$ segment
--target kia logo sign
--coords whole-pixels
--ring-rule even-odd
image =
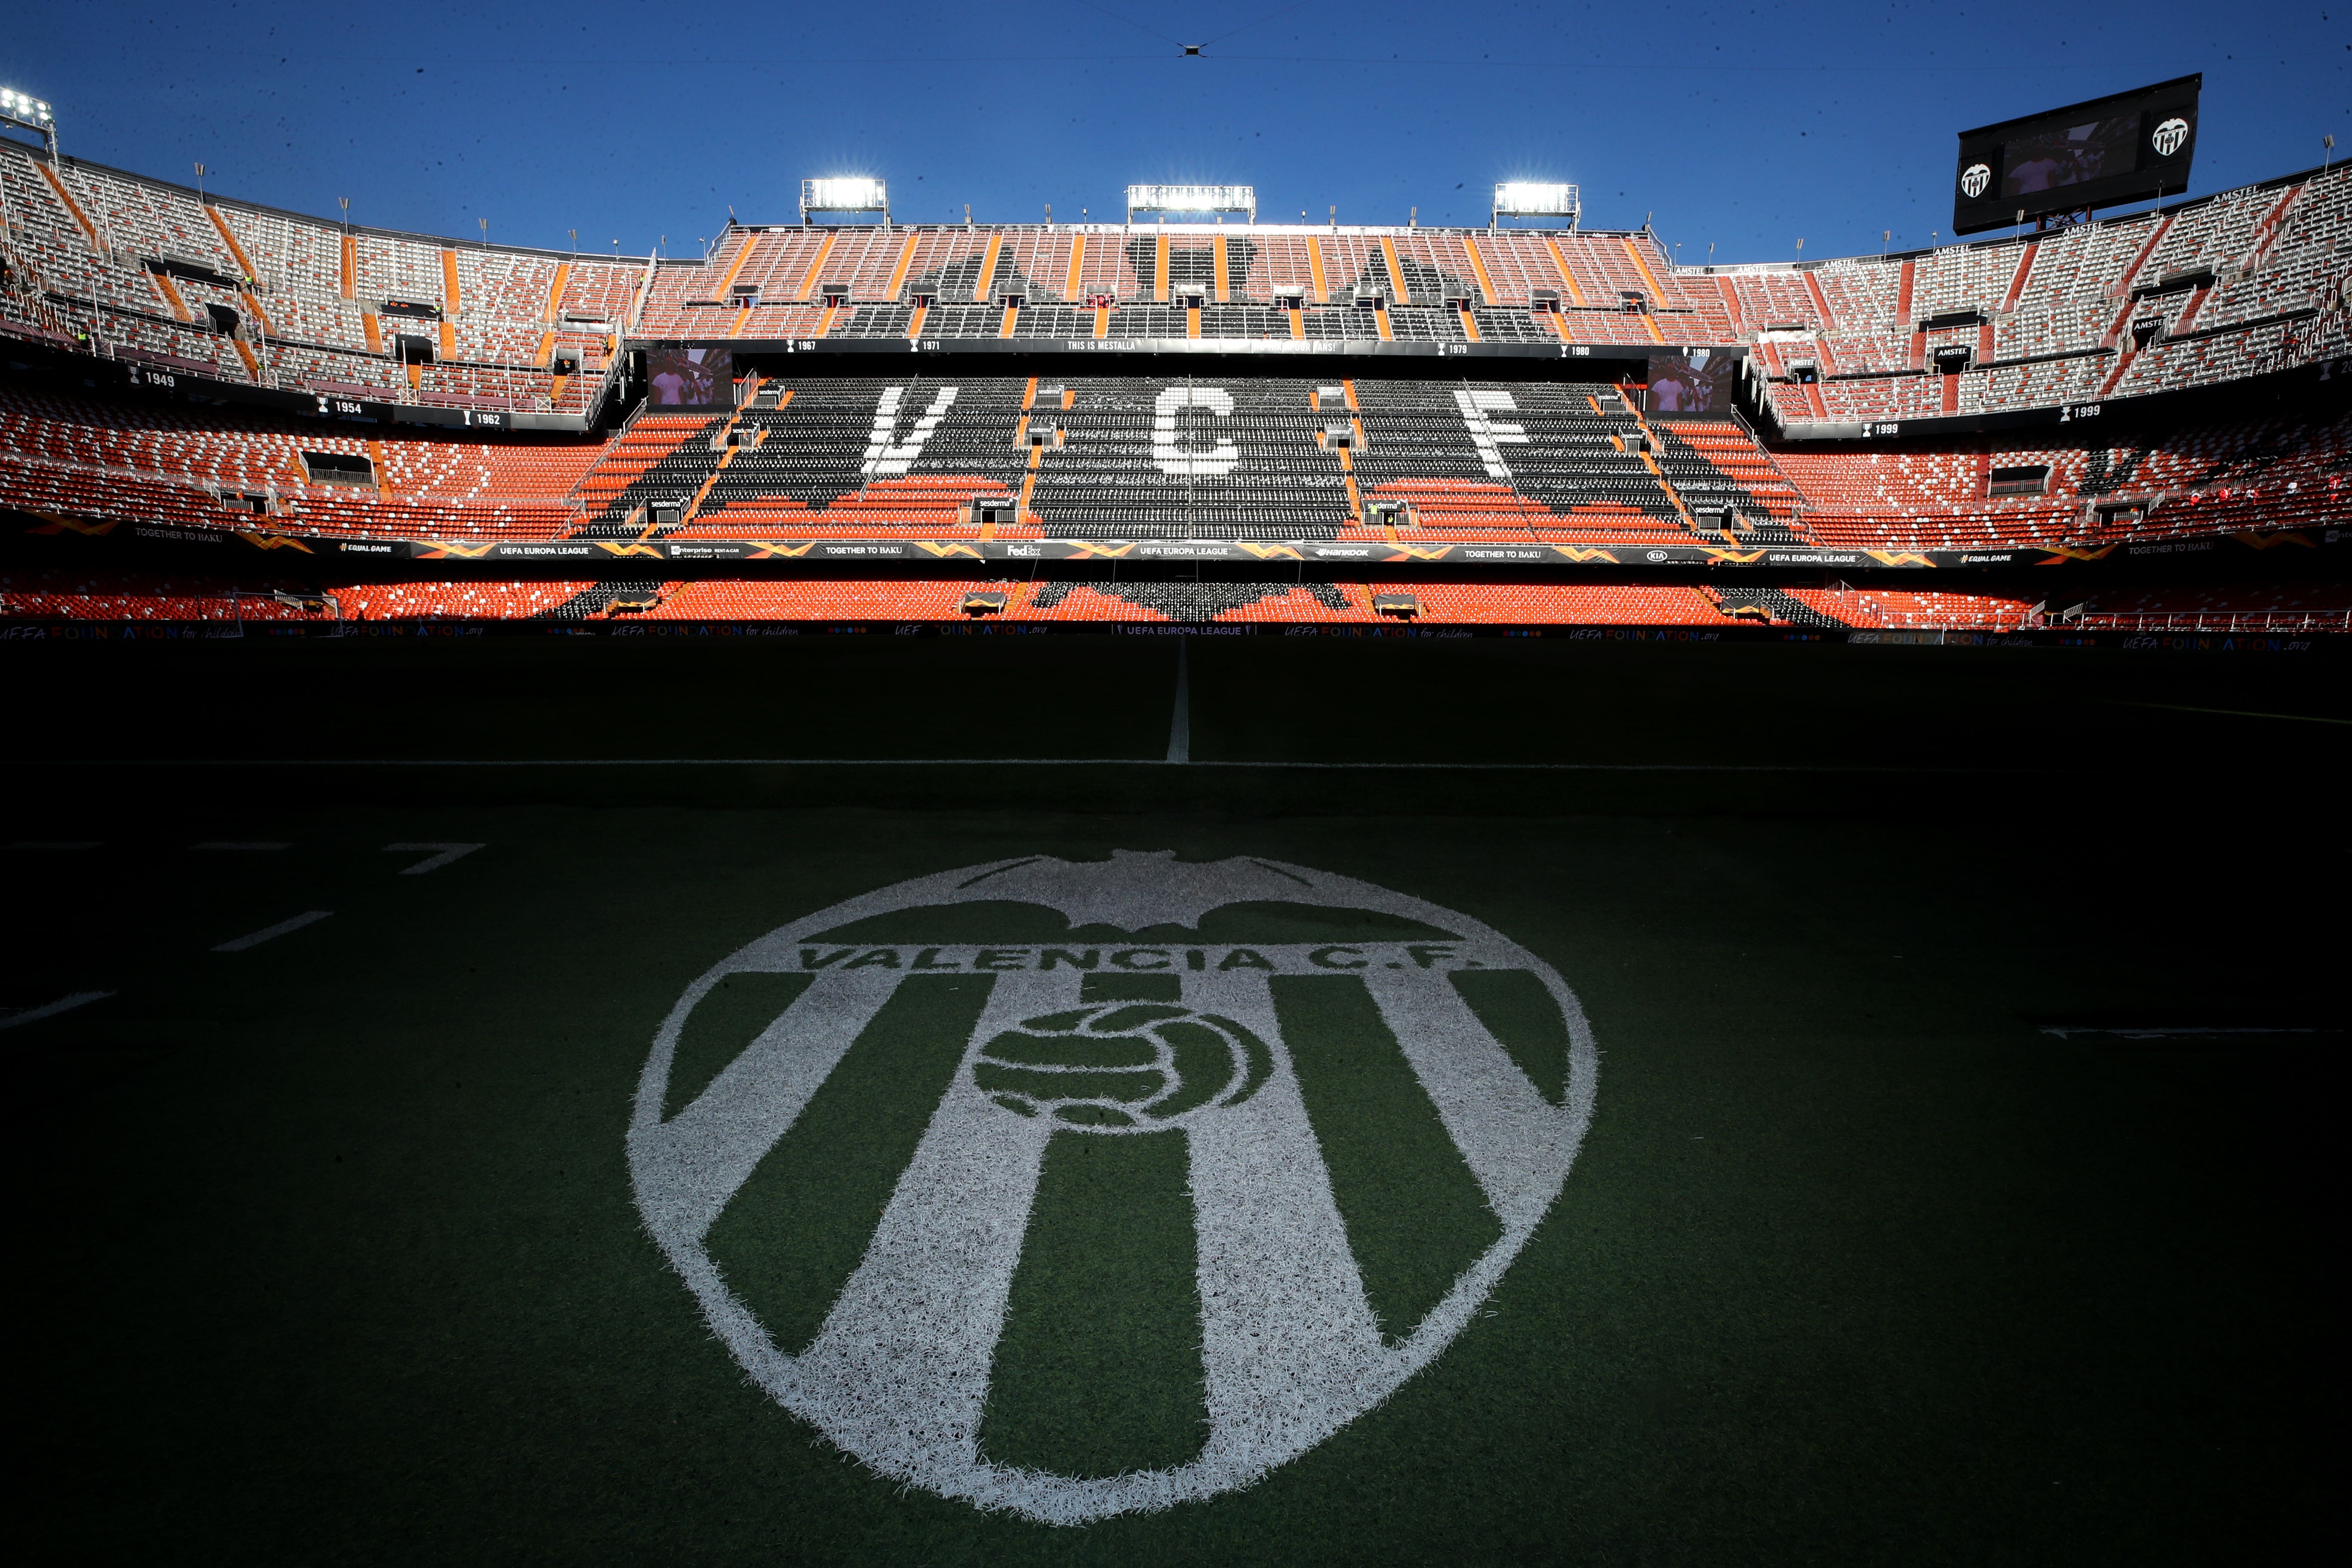
[[[1972,200],[1983,196],[1990,186],[1992,173],[1987,164],[1979,162],[1969,166],[1960,176],[1960,186],[1964,194]]]
[[[2188,141],[2190,133],[2188,122],[2183,119],[2176,116],[2164,121],[2156,127],[2151,135],[2151,146],[2159,156],[2169,158],[2179,153]]]

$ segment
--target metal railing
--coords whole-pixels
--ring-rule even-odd
[[[2239,633],[2249,632],[2352,632],[2352,610],[2322,612],[2086,612],[2070,619],[2050,621],[2047,628],[2145,632],[2166,631]]]

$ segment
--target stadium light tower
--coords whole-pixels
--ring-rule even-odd
[[[1217,214],[1245,213],[1251,225],[1256,222],[1256,207],[1254,185],[1130,184],[1126,190],[1128,222],[1131,224],[1137,213]]]
[[[857,215],[879,212],[887,227],[891,222],[886,185],[883,180],[861,177],[805,178],[803,183],[800,207],[802,224],[806,226],[813,213],[834,213]]]
[[[1571,184],[1511,182],[1496,184],[1489,229],[1497,226],[1502,216],[1566,216],[1568,228],[1576,229],[1580,220],[1580,194],[1578,186]]]
[[[51,106],[47,102],[11,89],[0,89],[0,122],[18,126],[41,135],[53,156],[57,150],[57,133]]]

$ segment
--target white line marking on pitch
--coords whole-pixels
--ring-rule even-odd
[[[2345,1030],[2307,1026],[2298,1027],[2081,1027],[2045,1026],[2039,1032],[2062,1038],[2070,1038],[2078,1035],[2105,1035],[2128,1039],[2214,1037],[2220,1037],[2279,1035],[2315,1035],[2342,1034]]]
[[[241,952],[307,926],[330,916],[333,911],[312,910],[216,946],[212,951],[218,952]]]
[[[258,759],[242,762],[215,759],[149,759],[109,763],[109,766],[205,769],[235,767],[334,768],[447,768],[835,767],[919,768],[945,767],[1163,767],[1163,758],[685,758],[522,759]],[[1654,773],[1777,773],[1863,775],[1941,775],[1993,778],[2033,773],[2029,767],[1863,764],[1622,763],[1518,762],[1452,763],[1394,761],[1310,762],[1213,760],[1184,764],[1199,769],[1507,771]],[[0,768],[83,764],[1,760]]]
[[[191,846],[192,850],[226,852],[280,851],[292,847],[289,842],[262,841],[250,842],[230,841],[203,841]]]
[[[384,845],[384,852],[434,852],[429,858],[404,868],[399,874],[411,876],[423,875],[448,865],[474,851],[485,847],[482,843],[440,842],[402,842]]]
[[[107,998],[116,994],[107,991],[91,991],[69,994],[57,1001],[39,1006],[20,1010],[0,1018],[0,1029],[10,1028],[59,1014],[94,1001]]]
[[[2245,717],[2341,725],[2352,724],[2352,719],[2306,714],[2289,714],[2249,710],[2223,710],[2203,707],[2164,703],[2138,702],[2131,705],[2142,708],[2239,717]]]

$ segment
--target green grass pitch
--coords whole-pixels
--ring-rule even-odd
[[[16,1068],[31,1533],[47,1557],[111,1562],[1335,1563],[2189,1562],[2307,1556],[2331,1534],[2334,1296],[2324,1284],[2341,1034],[2343,684],[2334,660],[2127,659],[2085,651],[1194,639],[1189,655],[1192,767],[1166,765],[1174,640],[804,638],[744,643],[360,642],[9,648],[25,748],[8,766],[12,906],[0,1037]],[[747,943],[864,893],[963,867],[1161,850],[1352,877],[1494,928],[1573,987],[1600,1052],[1595,1111],[1559,1195],[1456,1338],[1387,1397],[1242,1488],[1064,1528],[880,1476],[763,1389],[715,1333],[637,1207],[627,1140],[647,1054],[688,988]],[[1270,1079],[1173,1025],[1182,1069],[1230,1101],[1117,1134],[1009,1110],[1037,1162],[977,1441],[998,1465],[1095,1479],[1191,1463],[1211,1433],[1196,1258],[1212,1241],[1183,1127],[1295,1093],[1385,1344],[1407,1335],[1504,1226],[1364,976],[1295,972],[1263,982],[1283,1066]],[[908,973],[709,1226],[709,1257],[786,1355],[819,1342],[985,1021],[1045,975]],[[1139,932],[972,903],[852,928],[816,949],[1047,942],[1106,954],[1070,996],[1160,1020],[1218,954],[1428,941],[1412,921],[1250,904]],[[859,979],[792,968],[731,975],[687,1014],[657,1114],[673,1119],[719,1085],[782,1016]],[[1544,1107],[1572,1100],[1564,1017],[1528,970],[1495,967],[1442,982]],[[1019,1039],[990,1049],[1027,1093],[1068,1054],[1084,1082],[1145,1092],[1139,1055]],[[1111,971],[1121,941],[1171,952],[1171,974]],[[324,916],[242,949],[215,950],[314,910]]]

